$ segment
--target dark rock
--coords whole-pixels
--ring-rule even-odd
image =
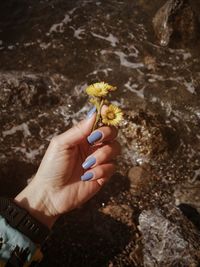
[[[159,210],[156,209],[152,210],[144,210],[141,214],[139,218],[139,227],[142,233],[143,238],[144,250],[143,248],[144,256],[144,267],[151,267],[153,266],[158,267],[164,267],[181,266],[179,267],[192,266],[197,267],[200,260],[200,236],[192,224],[182,215],[180,211],[176,210],[173,215],[176,222],[170,218],[165,217]]]
[[[198,22],[198,18],[189,1],[187,0],[168,0],[158,11],[153,19],[153,25],[155,33],[159,41],[160,45],[165,46],[169,44],[171,38],[188,44],[198,38],[199,34]]]
[[[198,213],[198,211],[193,207],[187,204],[181,204],[178,206],[179,208],[188,219],[196,226],[199,231],[200,229],[200,213]]]
[[[0,184],[6,187],[1,186],[1,193],[14,194],[15,190],[22,189],[25,184],[25,180],[31,177],[39,164],[47,146],[52,137],[65,129],[71,122],[69,115],[73,96],[63,98],[67,86],[69,81],[65,79],[62,75],[55,74],[51,75],[40,74],[28,72],[0,72],[0,107],[0,124],[1,128],[0,139],[1,143],[0,150],[1,169],[0,174]],[[58,110],[58,105],[62,109],[61,114]],[[4,181],[6,177],[6,184]]]
[[[193,207],[200,213],[200,182],[198,181],[194,181],[192,182],[188,182],[178,186],[177,187],[174,193],[175,201],[176,205],[178,206],[182,204],[187,204]]]

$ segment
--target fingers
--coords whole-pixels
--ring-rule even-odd
[[[112,127],[104,126],[92,132],[87,138],[88,142],[92,145],[96,143],[102,143],[100,142],[110,141],[116,138],[118,132],[116,128],[114,127]]]
[[[96,180],[102,179],[99,182],[101,185],[109,179],[114,173],[116,168],[114,163],[108,163],[100,165],[99,165],[95,167],[84,173],[85,174],[81,176],[81,180],[83,181]]]
[[[93,145],[95,143],[99,143],[112,140],[112,139],[116,138],[117,134],[117,130],[115,127],[111,127],[105,126],[100,128],[96,130],[91,133],[93,125],[94,125],[96,116],[96,109],[94,106],[88,113],[86,119],[81,121],[73,127],[67,131],[53,138],[51,143],[56,145],[57,146],[63,146],[72,147],[75,145],[80,144],[83,140],[88,140],[89,144]],[[106,110],[107,106],[103,106],[102,113]]]
[[[92,154],[86,159],[82,165],[83,169],[87,170],[96,166],[110,161],[114,159],[120,154],[121,148],[120,144],[116,141],[111,142],[113,143],[108,143],[103,146],[99,148]]]
[[[100,187],[101,186],[112,176],[115,170],[115,164],[110,160],[112,160],[117,157],[116,156],[120,154],[121,149],[120,144],[116,141],[111,142],[113,143],[109,143],[103,146],[96,150],[93,154],[88,157],[82,165],[83,169],[87,171],[81,176],[81,180],[83,181],[96,180]]]
[[[78,144],[87,139],[89,143],[89,144],[93,145],[95,143],[99,143],[112,140],[117,137],[117,128],[113,127],[104,126],[96,130],[91,133],[92,128],[95,122],[96,114],[96,109],[94,108],[90,110],[86,119],[81,121],[73,127],[67,131],[57,136],[56,136],[52,139],[52,143],[63,146],[73,146]]]

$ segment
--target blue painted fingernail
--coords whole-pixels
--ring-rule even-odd
[[[85,173],[85,174],[81,176],[81,180],[83,181],[87,181],[93,178],[93,173],[89,172]]]
[[[82,165],[82,166],[86,171],[88,169],[96,163],[96,158],[92,156],[93,157],[88,158]]]
[[[95,106],[87,113],[87,117],[88,119],[92,117],[92,116],[96,111],[96,107]]]
[[[88,135],[87,139],[90,144],[92,144],[101,139],[102,137],[102,133],[100,131],[97,131],[93,132],[89,137]]]

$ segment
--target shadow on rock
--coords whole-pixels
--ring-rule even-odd
[[[30,14],[30,9],[28,3],[28,1],[22,0],[11,0],[7,1],[1,1],[0,6],[0,26],[1,30],[0,32],[0,36],[3,40],[16,39],[20,36],[15,33],[15,29],[18,25],[22,26],[27,24],[26,23]],[[20,33],[23,34],[23,31]]]
[[[112,214],[104,214],[97,209],[103,201],[104,206],[111,196],[115,196],[122,190],[127,189],[130,185],[124,181],[125,177],[124,178],[119,175],[117,175],[99,194],[82,208],[76,210],[62,217],[56,225],[50,238],[46,243],[47,246],[44,259],[40,266],[50,267],[53,266],[79,266],[79,267],[83,266],[98,267],[108,266],[109,262],[117,255],[122,252],[133,236],[133,228],[122,222],[112,218]]]
[[[58,224],[49,242],[49,247],[48,252],[45,253],[45,257],[40,266],[44,266],[48,267],[53,266],[91,266],[97,267],[107,266],[108,262],[117,254],[123,250],[130,240],[131,236],[129,227],[113,219],[109,216],[107,216],[86,207],[82,210],[77,211],[66,217],[64,221]]]
[[[21,161],[15,160],[11,160],[4,164],[0,164],[0,195],[2,196],[13,197],[25,187],[27,183],[27,178],[32,176],[35,172],[36,168],[33,164]]]

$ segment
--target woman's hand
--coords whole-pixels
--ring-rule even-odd
[[[118,142],[114,140],[117,135],[117,129],[113,127],[108,127],[104,126],[91,133],[93,125],[95,121],[96,113],[94,108],[90,112],[88,117],[67,131],[53,138],[46,152],[39,168],[33,180],[15,199],[17,203],[26,209],[36,218],[45,224],[50,228],[60,215],[73,209],[79,206],[89,199],[99,191],[102,186],[111,176],[114,173],[115,167],[113,160],[120,152],[120,146]]]

